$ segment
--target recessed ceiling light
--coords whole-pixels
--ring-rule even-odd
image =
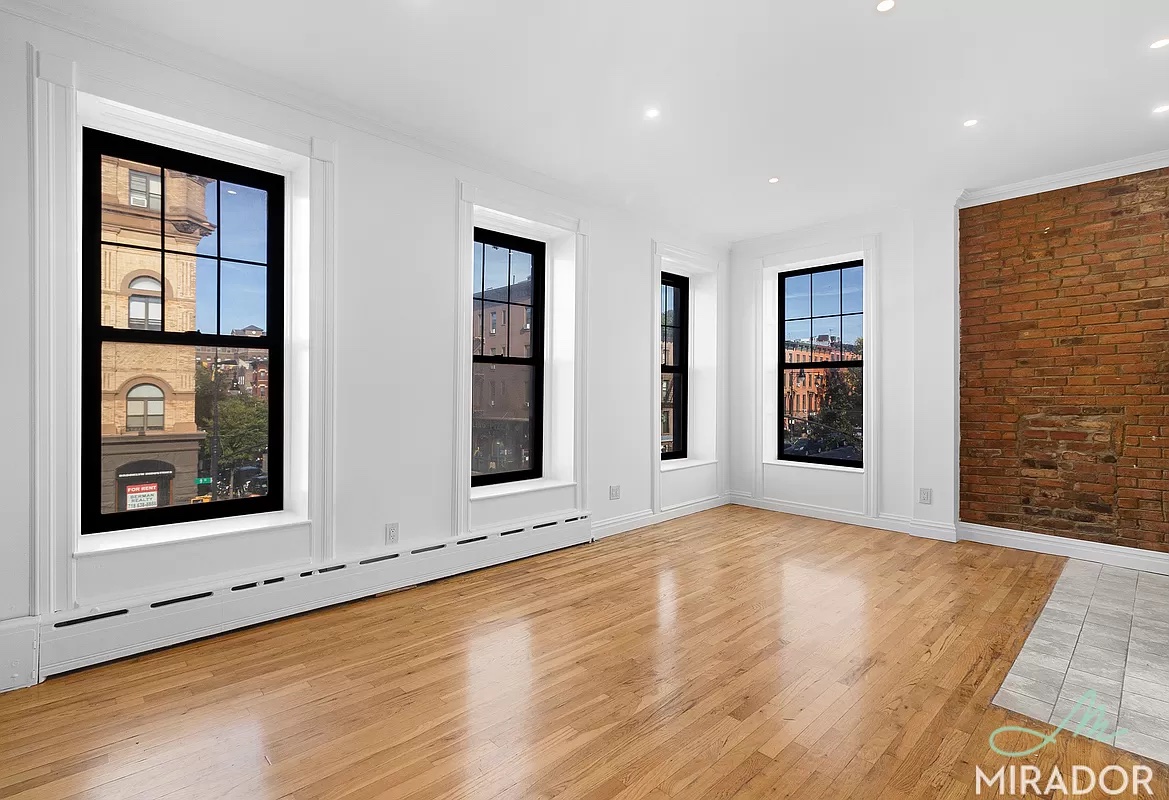
[[[876,7],[878,11],[882,12],[886,12],[894,8],[895,4],[895,0],[881,0]]]
[[[980,122],[976,119],[969,119],[963,123],[965,127],[975,127]]]
[[[1163,105],[1153,109],[1153,112],[1159,114],[1169,112],[1169,105]]]
[[[655,107],[650,107],[645,109],[644,115],[645,119],[650,120],[660,117],[660,110]]]
[[[1169,38],[1165,38],[1156,41],[1151,44],[1151,49],[1158,49],[1163,48],[1169,46]]]
[[[780,179],[777,177],[771,177],[768,179],[768,183],[773,184],[778,183]]]

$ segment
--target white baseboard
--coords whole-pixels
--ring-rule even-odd
[[[1131,569],[1169,575],[1169,553],[1143,550],[1130,547],[1100,543],[971,523],[959,522],[957,528],[961,540],[970,541],[1028,551],[1060,556]]]
[[[957,541],[956,531],[953,525],[931,521],[915,519],[898,515],[883,514],[876,517],[850,511],[794,502],[755,498],[741,493],[732,493],[729,499],[731,503],[762,509],[902,533],[951,543]]]
[[[193,592],[188,588],[171,600],[130,606],[105,606],[100,615],[73,613],[55,615],[40,619],[39,636],[40,645],[39,678],[267,621],[591,541],[593,536],[589,517],[585,516],[547,521],[514,533],[473,534],[462,540],[421,547],[411,551],[363,557],[287,574],[274,572],[268,579],[241,585],[212,587]]]
[[[18,619],[0,622],[0,692],[36,685],[39,679],[38,648],[39,619],[35,617],[25,617]]]
[[[697,501],[672,506],[656,513],[648,509],[602,521],[594,524],[593,533],[595,540],[664,522],[726,505],[731,501],[725,496],[712,496]]]

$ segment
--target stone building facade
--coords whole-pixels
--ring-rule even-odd
[[[194,251],[216,228],[205,212],[208,179],[170,171],[163,175],[158,167],[107,157],[102,159],[102,198],[101,319],[104,326],[150,330],[195,331],[197,259]],[[196,354],[194,346],[108,342],[103,345],[101,372],[102,412],[102,513],[191,502],[196,496],[200,449],[206,435],[196,425]]]

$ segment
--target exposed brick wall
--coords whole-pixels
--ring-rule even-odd
[[[1169,259],[1169,169],[1165,169],[966,209],[960,215],[961,386],[960,517],[964,521],[1169,552]]]

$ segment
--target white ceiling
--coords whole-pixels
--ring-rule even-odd
[[[1153,107],[1169,103],[1169,48],[1149,49],[1154,39],[1169,38],[1169,2],[1160,0],[899,0],[892,13],[877,13],[874,0],[516,0],[166,0],[44,0],[61,11],[85,10],[193,45],[255,70],[337,99],[388,125],[484,153],[576,187],[584,194],[721,239],[735,240],[904,203],[924,192],[990,187],[1169,148],[1169,114],[1153,115]],[[642,118],[647,105],[662,109],[657,121]]]

